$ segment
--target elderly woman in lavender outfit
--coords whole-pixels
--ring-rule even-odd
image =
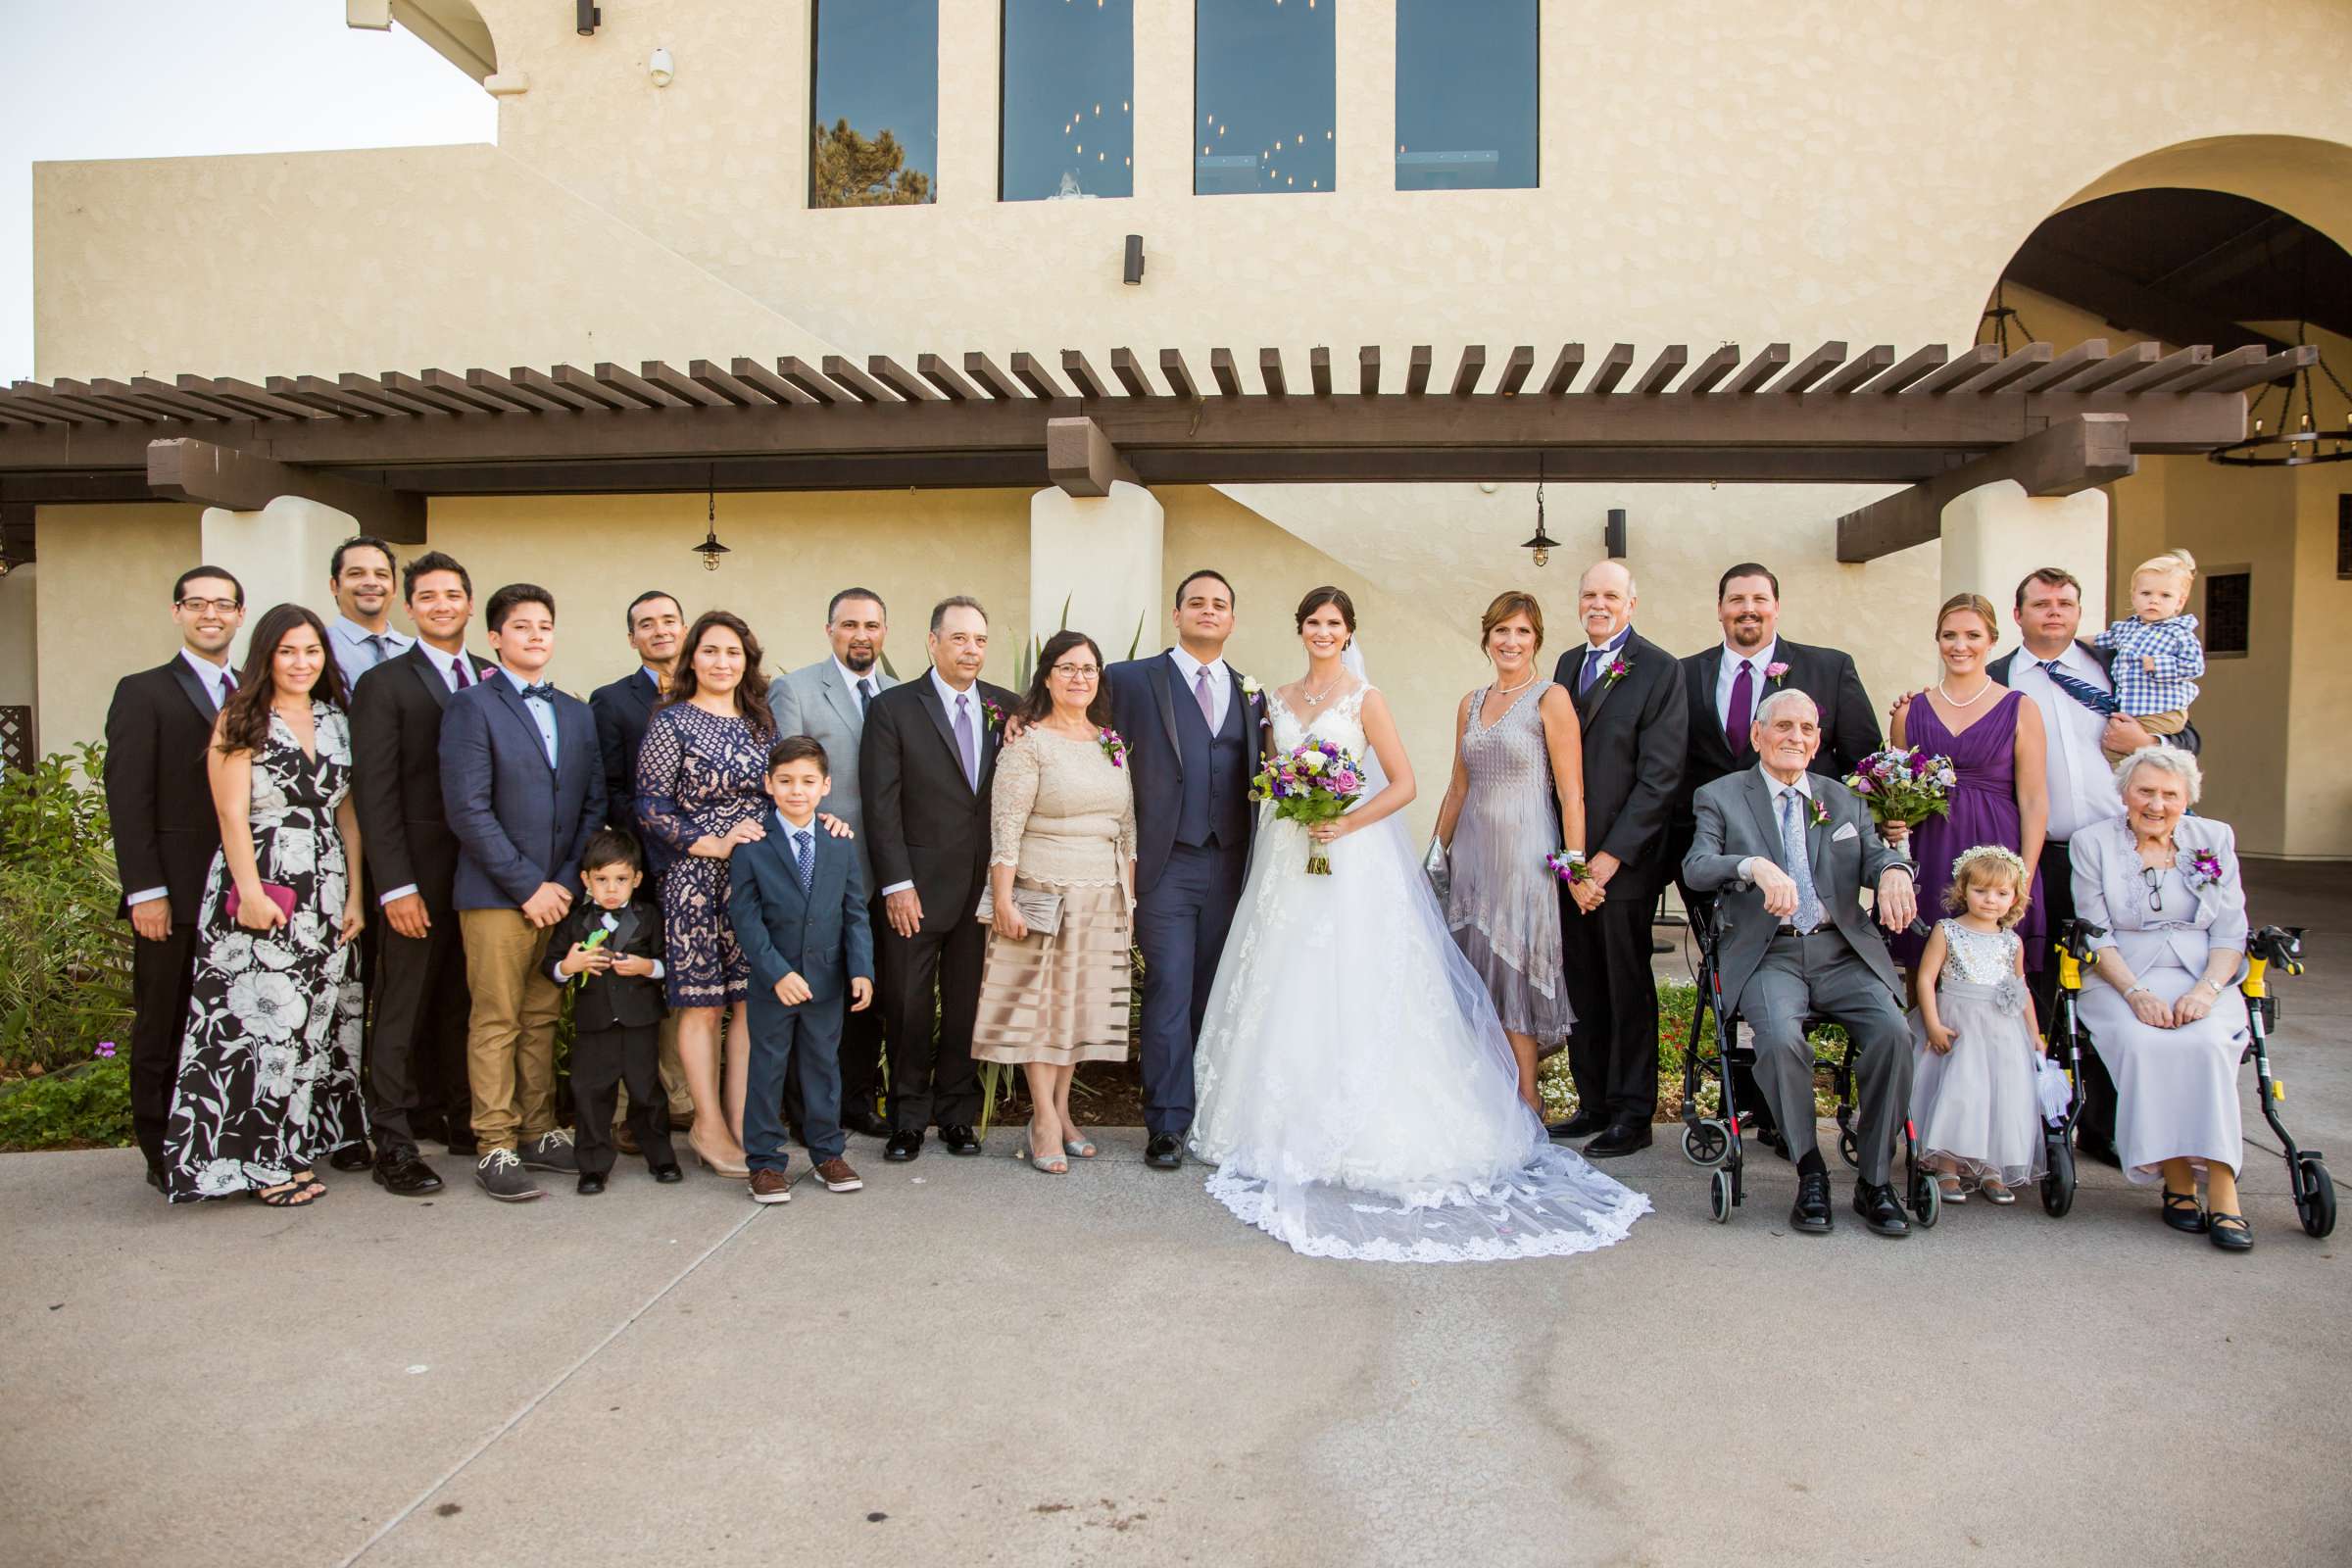
[[[2082,1021],[2118,1085],[2117,1145],[2123,1168],[2134,1184],[2163,1183],[2162,1217],[2177,1230],[2206,1235],[2218,1249],[2243,1251],[2253,1245],[2235,1185],[2243,1149],[2236,1072],[2249,1030],[2244,998],[2231,987],[2243,961],[2250,932],[2232,829],[2212,817],[2185,815],[2202,791],[2197,760],[2181,750],[2155,748],[2129,755],[2114,769],[2127,814],[2076,833],[2071,843],[2078,916],[2108,931],[2096,941],[2095,984],[2084,986],[2080,1003]],[[2206,1203],[2198,1204],[2197,1175],[2205,1177]]]

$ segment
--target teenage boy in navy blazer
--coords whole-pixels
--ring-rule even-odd
[[[352,793],[361,826],[366,865],[384,918],[366,1068],[368,1116],[376,1144],[373,1180],[395,1196],[419,1196],[440,1190],[442,1180],[418,1154],[419,1137],[439,1138],[454,1154],[478,1155],[470,1131],[471,1100],[465,1053],[470,1008],[453,891],[460,846],[449,826],[441,789],[440,736],[447,704],[497,667],[463,647],[472,609],[469,575],[457,560],[434,551],[407,563],[402,580],[408,612],[421,635],[408,650],[365,671],[353,689],[350,724],[355,754]]]
[[[550,932],[574,902],[585,845],[606,819],[606,786],[592,713],[585,703],[556,689],[546,675],[555,648],[555,603],[544,587],[512,583],[491,595],[484,622],[499,667],[480,683],[453,696],[445,713],[441,741],[445,810],[462,849],[453,884],[472,999],[467,1053],[474,1129],[481,1150],[475,1180],[494,1198],[512,1201],[541,1197],[529,1169],[577,1173],[570,1136],[555,1126],[553,1047],[562,997],[543,964]]]
[[[728,914],[751,970],[749,1021],[752,1040],[745,1108],[745,1144],[752,1200],[769,1204],[789,1201],[787,1131],[782,1113],[783,1086],[788,1071],[799,1084],[804,1135],[816,1175],[831,1192],[857,1191],[863,1183],[844,1157],[839,1054],[846,1010],[862,1012],[873,1001],[874,953],[857,842],[833,837],[816,822],[816,810],[830,788],[829,763],[822,744],[808,735],[788,735],[775,744],[768,757],[766,786],[773,804],[762,838],[737,846],[730,858]]]
[[[162,1149],[189,1004],[200,904],[212,859],[220,848],[220,826],[210,790],[206,756],[219,709],[236,685],[226,658],[244,615],[243,590],[236,577],[221,568],[200,565],[182,574],[173,586],[172,611],[181,645],[165,664],[122,678],[106,714],[104,785],[123,899],[117,911],[134,926],[129,1074],[133,1134],[146,1159],[148,1183],[162,1190]]]

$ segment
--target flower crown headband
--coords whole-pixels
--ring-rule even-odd
[[[1955,881],[1964,880],[1973,866],[1983,863],[1998,865],[2012,872],[2022,887],[2030,881],[2030,873],[2021,857],[2003,846],[1995,845],[1979,845],[1965,851],[1954,859],[1952,870]]]

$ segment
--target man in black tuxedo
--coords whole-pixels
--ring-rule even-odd
[[[164,1142],[189,1003],[201,897],[221,835],[209,785],[207,752],[219,709],[236,686],[226,656],[244,616],[243,587],[221,568],[201,565],[182,574],[174,585],[172,612],[182,647],[164,664],[120,680],[107,714],[104,785],[123,898],[118,911],[133,924],[132,998],[135,1013],[129,1043],[129,1082],[134,1135],[147,1162],[147,1181],[161,1191]]]
[[[592,691],[589,701],[605,769],[608,825],[627,833],[642,845],[648,885],[658,887],[660,875],[674,857],[658,835],[645,833],[636,819],[635,785],[639,754],[653,710],[666,690],[681,648],[686,625],[679,603],[667,592],[649,590],[638,594],[625,611],[626,636],[639,663],[629,674]],[[659,1037],[659,1077],[667,1098],[671,1130],[683,1134],[695,1119],[677,1048],[677,1014],[669,1011],[662,1020]],[[612,1137],[621,1153],[640,1152],[627,1118],[628,1093],[624,1084],[619,1091]]]
[[[2023,691],[2034,700],[2044,724],[2049,822],[2038,866],[2049,930],[2054,938],[2063,922],[2076,917],[2069,840],[2079,831],[2125,812],[2105,753],[2171,744],[2194,754],[2202,744],[2193,726],[2173,737],[2155,737],[2114,705],[2111,667],[2116,653],[2077,639],[2082,606],[2081,581],[2063,568],[2045,565],[2019,583],[2012,611],[2024,645],[1987,663],[1987,672],[1997,683]],[[2077,1141],[2085,1153],[2113,1162],[2115,1090],[2096,1054],[2085,1056]],[[2046,1030],[2054,1018],[2059,965],[2046,954],[2028,977],[2038,1017]]]
[[[1116,728],[1129,745],[1138,828],[1136,935],[1145,962],[1140,1035],[1149,1164],[1171,1171],[1182,1166],[1184,1138],[1195,1111],[1194,1053],[1219,960],[1241,895],[1255,815],[1248,795],[1259,759],[1264,708],[1221,656],[1235,624],[1235,595],[1222,573],[1202,568],[1177,585],[1173,615],[1178,644],[1155,657],[1113,663],[1106,672]]]
[[[982,1152],[972,1126],[981,1109],[977,1070],[970,1054],[985,956],[986,929],[974,916],[991,849],[990,794],[1004,717],[1018,699],[978,679],[989,638],[986,612],[975,600],[959,596],[944,600],[932,611],[928,643],[932,666],[928,674],[879,693],[867,707],[859,758],[861,805],[888,929],[876,934],[881,1001],[891,1052],[891,1133],[884,1158],[898,1163],[915,1159],[935,1118],[949,1152],[969,1155]],[[937,983],[936,1041],[932,1015]]]
[[[1693,795],[1716,778],[1756,765],[1749,734],[1754,712],[1765,698],[1782,689],[1803,691],[1812,698],[1819,713],[1820,746],[1807,770],[1840,779],[1883,743],[1883,733],[1850,655],[1839,650],[1797,643],[1778,637],[1778,578],[1763,564],[1745,562],[1728,569],[1719,580],[1717,611],[1724,634],[1722,643],[1682,660],[1688,716],[1688,747],[1666,852],[1678,875],[1694,834]],[[1684,893],[1687,906],[1693,895],[1686,883]]]
[[[440,735],[444,711],[454,695],[477,684],[496,665],[466,653],[463,644],[471,613],[470,579],[460,562],[434,551],[407,563],[402,581],[409,615],[421,634],[413,647],[361,674],[352,699],[353,793],[367,864],[386,925],[378,959],[374,1023],[366,1064],[368,1113],[376,1141],[373,1180],[398,1197],[439,1192],[443,1181],[418,1154],[418,1136],[438,1136],[455,1154],[476,1155],[466,1050],[470,1003],[453,889],[460,847],[447,822],[441,787]]]
[[[1552,1129],[1557,1137],[1592,1136],[1583,1149],[1588,1157],[1619,1156],[1650,1146],[1658,1065],[1658,1010],[1650,958],[1654,905],[1669,867],[1663,854],[1670,813],[1686,759],[1689,707],[1679,661],[1632,629],[1638,591],[1630,568],[1608,560],[1589,567],[1580,584],[1579,609],[1587,643],[1560,655],[1553,678],[1574,696],[1582,733],[1586,841],[1593,850],[1584,881],[1562,888],[1565,981],[1576,1023],[1566,1046],[1579,1099],[1578,1115]]]

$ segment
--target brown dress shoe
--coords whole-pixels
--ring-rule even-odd
[[[837,1193],[855,1192],[862,1188],[862,1180],[843,1157],[836,1156],[818,1163],[814,1168],[814,1174],[829,1191]]]
[[[784,1203],[790,1200],[790,1181],[784,1173],[768,1169],[761,1169],[752,1172],[748,1190],[752,1200],[761,1203]]]

